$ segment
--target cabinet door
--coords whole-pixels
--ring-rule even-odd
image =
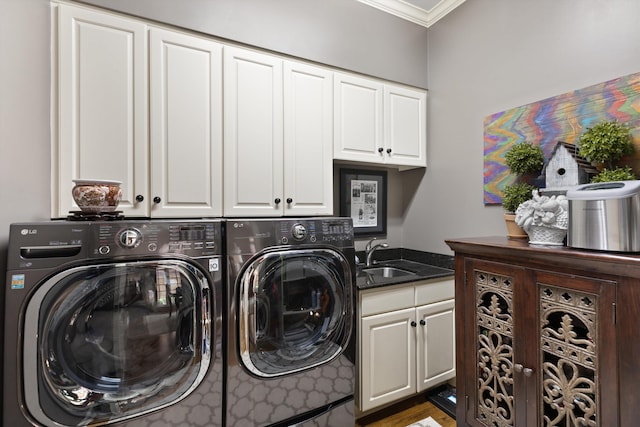
[[[426,155],[426,124],[427,120],[426,105],[426,91],[411,89],[399,86],[384,85],[384,134],[386,161],[389,164],[427,167]]]
[[[618,411],[619,405],[615,323],[616,283],[611,281],[534,271],[535,286],[526,288],[537,291],[536,295],[526,296],[521,300],[525,305],[518,307],[539,315],[535,322],[522,321],[527,328],[524,336],[538,339],[528,344],[528,351],[516,358],[516,375],[523,375],[527,385],[527,396],[533,404],[527,408],[532,414],[527,417],[529,425],[583,425],[620,426]],[[537,309],[532,305],[530,296],[538,300]]]
[[[151,215],[157,217],[222,216],[222,45],[198,37],[151,27],[150,35],[151,189]]]
[[[474,285],[464,296],[465,316],[463,357],[458,364],[466,374],[458,382],[458,401],[462,403],[468,398],[468,407],[459,408],[460,425],[486,426],[593,425],[619,425],[615,318],[616,282],[528,269],[510,265],[468,259],[465,264],[466,282]]]
[[[416,359],[418,384],[416,391],[420,392],[455,377],[455,322],[454,299],[417,307],[416,310],[418,325],[417,355]]]
[[[334,158],[344,160],[372,162],[380,163],[384,161],[383,132],[383,84],[373,80],[335,72],[334,79]]]
[[[225,47],[224,53],[224,216],[265,216],[282,215],[285,203],[283,191],[283,124],[282,59],[239,48]]]
[[[147,38],[145,24],[122,17],[61,4],[58,10],[58,137],[53,140],[54,180],[57,184],[57,203],[53,203],[53,213],[56,218],[66,216],[69,210],[78,210],[71,197],[72,179],[109,179],[122,181],[123,196],[118,207],[127,215],[148,216],[147,204],[136,203],[136,195],[148,193],[148,177]]]
[[[416,393],[415,352],[415,308],[410,308],[362,318],[361,329],[362,333],[361,342],[361,371],[360,410],[365,411]]]
[[[526,425],[526,394],[522,378],[514,379],[515,347],[517,343],[524,352],[524,343],[515,338],[516,313],[514,295],[516,287],[523,286],[524,269],[503,264],[466,259],[465,266],[466,277],[463,284],[456,282],[456,296],[460,295],[456,302],[456,310],[463,309],[464,326],[458,329],[463,331],[462,346],[458,348],[459,354],[457,361],[457,421],[462,427],[467,425],[482,427]]]
[[[333,213],[333,99],[333,75],[331,71],[294,62],[285,61],[284,67],[284,214],[290,216],[329,215]]]

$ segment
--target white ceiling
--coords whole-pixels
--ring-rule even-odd
[[[399,17],[423,26],[427,28],[443,17],[465,1],[466,0],[357,0],[359,1]]]

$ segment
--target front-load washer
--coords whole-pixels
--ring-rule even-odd
[[[223,249],[223,222],[211,220],[127,220],[108,221],[59,221],[11,224],[5,290],[4,340],[3,425],[16,427],[31,425],[64,426],[117,424],[127,426],[221,426],[223,417],[222,309]]]
[[[355,357],[354,335],[355,255],[352,222],[350,218],[328,218],[227,220],[228,302],[226,389],[226,421],[228,426],[306,426],[329,427],[354,425],[354,399]]]

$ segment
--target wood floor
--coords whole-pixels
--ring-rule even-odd
[[[443,427],[456,427],[456,421],[429,401],[424,397],[421,397],[405,401],[375,413],[356,420],[355,427],[405,427],[430,416]]]

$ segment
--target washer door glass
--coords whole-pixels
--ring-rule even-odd
[[[239,351],[243,364],[252,374],[262,377],[275,377],[312,368],[330,361],[342,353],[346,346],[351,332],[353,312],[352,305],[352,273],[348,262],[341,253],[329,248],[270,251],[256,257],[240,275],[238,328],[239,334]]]
[[[130,418],[168,405],[185,397],[202,380],[210,363],[209,290],[207,279],[198,269],[182,260],[150,261],[76,268],[59,274],[40,286],[30,301],[25,319],[24,364],[26,402],[30,413],[40,422],[49,424],[53,421],[62,424],[108,423]]]

